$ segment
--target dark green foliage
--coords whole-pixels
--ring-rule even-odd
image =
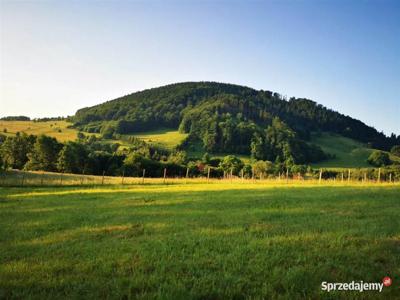
[[[305,175],[308,170],[306,169],[308,169],[306,165],[293,165],[290,170],[290,171],[292,174],[296,174]]]
[[[108,152],[102,151],[95,151],[89,153],[88,157],[87,166],[85,167],[85,171],[88,174],[100,175],[104,174],[109,176],[116,175],[118,176],[122,174],[123,164],[125,157],[124,155],[114,154]]]
[[[244,165],[242,161],[237,157],[233,155],[227,155],[229,156],[225,156],[223,160],[220,162],[219,167],[228,174],[233,173],[231,174],[238,175]]]
[[[61,117],[46,117],[42,118],[36,118],[32,120],[35,122],[41,122],[56,121],[60,121],[68,119],[69,118]]]
[[[78,132],[77,134],[77,138],[79,141],[83,141],[85,138],[85,134],[81,133],[83,132]]]
[[[1,146],[1,149],[4,165],[9,168],[19,169],[23,169],[28,160],[28,154],[32,149],[34,142],[35,144],[36,137],[31,135],[17,133],[16,136],[12,137],[10,136],[5,139]]]
[[[186,168],[178,164],[173,162],[169,162],[165,163],[147,158],[140,154],[136,152],[131,152],[123,161],[126,174],[129,176],[135,176],[139,177],[143,176],[143,170],[145,170],[145,177],[159,177],[163,176],[164,169],[167,169],[168,173],[168,176],[182,176],[185,174]],[[190,167],[193,169],[193,166]]]
[[[400,157],[400,145],[396,145],[392,147],[391,150],[391,154],[395,155],[396,156]]]
[[[56,139],[45,135],[38,136],[34,145],[31,151],[28,155],[29,159],[25,166],[25,169],[29,170],[33,170],[56,171],[57,169],[57,163],[58,155],[62,147],[62,144],[58,143]]]
[[[170,154],[168,158],[168,162],[173,164],[182,165],[186,164],[187,160],[187,157],[186,152],[182,151],[175,151]]]
[[[259,160],[252,165],[252,171],[254,175],[261,178],[265,178],[267,175],[272,173],[274,169],[273,167],[273,163],[269,161],[265,161]]]
[[[311,131],[328,131],[337,133],[371,145],[371,147],[387,150],[392,146],[400,143],[400,137],[393,134],[390,138],[359,121],[324,107],[308,99],[292,98],[288,101],[284,100],[279,94],[268,91],[258,91],[247,87],[211,82],[186,82],[147,90],[135,93],[95,106],[79,110],[72,119],[77,127],[89,132],[96,132],[105,131],[107,137],[115,133],[130,133],[150,130],[161,127],[178,128],[182,131],[190,134],[189,144],[193,144],[194,140],[200,141],[207,152],[228,152],[242,154],[249,154],[251,150],[258,152],[261,149],[253,149],[257,144],[250,145],[255,133],[262,133],[267,126],[271,125],[274,117],[278,117],[294,131],[298,140],[307,140]],[[305,145],[291,144],[286,146],[288,152],[298,148],[304,149]],[[300,162],[307,160],[308,154],[302,154],[303,157],[293,158]],[[257,153],[258,159],[265,159],[264,155]],[[314,149],[311,155],[317,155],[318,150]],[[105,127],[113,127],[113,131]]]
[[[377,167],[386,166],[391,164],[391,161],[388,153],[381,151],[377,150],[372,152],[367,161],[372,165]]]
[[[63,147],[59,154],[57,165],[58,170],[62,172],[71,173],[76,173],[80,174],[84,172],[88,162],[88,152],[87,146],[81,143],[73,142],[68,142]]]
[[[0,118],[0,120],[5,121],[30,121],[30,118],[26,116],[8,116]]]
[[[111,125],[107,124],[109,125],[107,125],[103,127],[102,126],[101,133],[103,138],[106,139],[112,139],[113,137],[114,132],[115,134],[115,128]]]
[[[255,133],[250,144],[251,148],[251,157],[258,160],[276,160],[278,157],[278,161],[283,162],[287,165],[299,164],[303,164],[307,162],[315,162],[327,158],[323,151],[318,147],[314,145],[310,145],[298,138],[296,133],[286,124],[276,117],[275,117],[264,133]]]

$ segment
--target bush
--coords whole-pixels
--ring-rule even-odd
[[[367,158],[368,163],[374,166],[379,167],[386,166],[391,164],[391,161],[388,153],[378,150],[376,150],[371,153],[371,155]]]
[[[262,177],[266,176],[267,174],[272,173],[274,167],[272,162],[259,160],[260,161],[255,162],[252,167],[252,170],[255,176]]]

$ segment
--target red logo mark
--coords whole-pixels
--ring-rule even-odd
[[[387,287],[391,285],[392,283],[392,279],[390,277],[386,276],[387,277],[384,277],[382,281],[383,285]]]

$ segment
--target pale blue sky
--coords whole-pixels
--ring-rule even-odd
[[[400,1],[162,1],[0,1],[0,116],[13,115],[25,115],[36,117],[70,115],[80,108],[103,102],[142,89],[183,81],[214,81],[234,83],[278,92],[284,95],[310,98],[328,107],[359,119],[387,133],[400,133]]]

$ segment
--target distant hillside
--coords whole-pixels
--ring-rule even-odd
[[[368,158],[374,149],[369,148],[365,145],[361,143],[345,137],[336,134],[324,133],[317,134],[312,134],[311,141],[315,144],[321,147],[325,152],[333,154],[334,156],[333,158],[314,164],[314,166],[321,167],[370,167],[367,161]]]
[[[57,138],[57,140],[62,142],[76,140],[78,131],[69,127],[73,124],[65,121],[20,121],[22,120],[15,121],[7,119],[8,120],[0,120],[0,134],[8,136],[12,136],[19,132],[23,132],[27,134],[38,135],[44,134],[45,135]]]
[[[91,107],[78,110],[72,120],[77,128],[89,132],[96,132],[110,135],[115,134],[132,134],[162,128],[175,128],[188,135],[183,147],[201,143],[204,150],[213,153],[222,152],[227,153],[250,154],[257,159],[264,159],[285,161],[290,158],[296,163],[312,162],[326,158],[318,148],[306,141],[310,141],[310,132],[330,132],[359,141],[373,148],[388,150],[395,144],[400,144],[400,138],[393,135],[389,138],[382,133],[358,120],[326,108],[308,99],[296,98],[284,99],[280,94],[236,85],[211,82],[188,82],[174,84],[135,93]]]

